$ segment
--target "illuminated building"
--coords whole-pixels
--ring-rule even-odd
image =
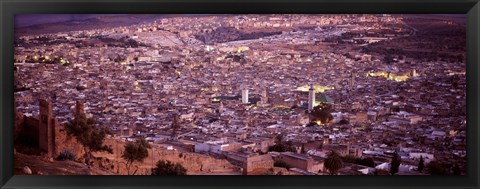
[[[415,68],[414,70],[413,68],[411,75],[413,77],[417,77],[418,75]]]
[[[248,94],[249,96],[248,91],[247,86],[246,88],[243,84],[241,88],[243,90],[241,91],[242,97],[242,102],[243,104],[247,104],[249,103]]]
[[[313,109],[315,101],[315,91],[313,85],[311,85],[309,91],[308,106],[308,111],[311,111]]]

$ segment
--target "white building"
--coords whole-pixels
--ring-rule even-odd
[[[249,102],[249,96],[248,98],[249,93],[248,88],[244,86],[240,87],[242,88],[242,92],[241,90],[242,96],[242,103],[244,104],[248,104]]]
[[[311,85],[309,91],[308,105],[308,109],[309,111],[313,110],[313,109],[315,102],[315,91],[313,85]]]

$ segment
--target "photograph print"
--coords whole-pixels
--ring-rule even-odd
[[[14,48],[14,175],[328,175],[400,175],[419,176],[467,174],[466,83],[466,14],[135,14],[16,14]]]

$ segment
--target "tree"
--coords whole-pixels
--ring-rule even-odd
[[[399,167],[401,162],[400,156],[399,156],[396,151],[393,155],[391,162],[390,170],[390,174],[394,175],[395,174],[399,171]]]
[[[331,175],[335,175],[339,169],[341,169],[343,166],[343,162],[340,155],[336,152],[335,151],[331,151],[331,152],[325,160],[324,165],[327,170],[329,170],[330,174]]]
[[[373,175],[389,175],[390,174],[387,170],[379,169],[375,169],[375,172],[374,170]]]
[[[349,120],[344,119],[340,120],[338,124],[341,125],[349,124],[351,122],[347,121]]]
[[[305,146],[304,142],[303,144],[302,142],[301,149],[301,153],[304,154],[306,153]]]
[[[152,175],[186,175],[187,169],[180,164],[176,163],[172,163],[171,161],[165,160],[159,160],[157,163],[155,168],[153,169],[152,170]]]
[[[84,147],[85,155],[86,157],[85,159],[88,166],[90,163],[91,152],[105,151],[111,154],[114,152],[110,146],[103,145],[104,140],[107,133],[106,128],[97,127],[96,122],[94,118],[87,118],[85,113],[79,113],[75,118],[65,125],[65,129],[68,135],[74,136],[80,144],[81,143]]]
[[[292,142],[290,141],[287,142],[283,141],[283,134],[280,134],[275,137],[275,145],[269,147],[269,151],[283,152],[287,151],[296,152],[295,148],[293,146]]]
[[[135,162],[143,162],[144,159],[148,157],[148,151],[151,147],[145,139],[141,139],[134,142],[129,142],[125,144],[124,151],[122,155],[122,158],[127,161],[126,166],[127,170],[127,174],[130,175],[130,171],[131,165]]]
[[[179,116],[178,115],[174,115],[173,118],[172,124],[171,125],[172,133],[172,137],[176,137],[175,136],[177,132],[180,128],[179,120]]]
[[[288,169],[286,170],[290,169],[290,167],[285,161],[281,160],[275,160],[274,162],[274,166],[277,167],[282,167]]]
[[[387,54],[384,58],[384,63],[387,64],[392,64],[393,62],[393,57],[389,54]]]
[[[441,164],[436,161],[431,161],[431,162],[427,164],[427,168],[428,172],[432,175],[445,175],[446,173],[445,169],[444,168]]]
[[[423,170],[425,165],[424,166],[424,161],[423,156],[421,156],[419,162],[417,170],[420,172],[424,171]]]
[[[375,167],[375,163],[373,159],[369,157],[361,159],[360,159],[356,161],[357,164],[366,166],[371,167]]]
[[[320,103],[320,104],[314,107],[310,113],[313,117],[312,121],[320,121],[324,124],[330,123],[333,119],[332,112],[333,110],[332,105],[331,105],[327,103]]]

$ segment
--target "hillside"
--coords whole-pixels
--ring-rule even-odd
[[[14,167],[14,175],[25,175],[23,168],[28,165],[34,175],[114,175],[113,172],[96,167],[92,167],[89,169],[87,165],[82,163],[67,160],[63,161],[50,160],[46,159],[41,156],[29,155],[22,154],[17,152],[14,159],[15,160]]]

